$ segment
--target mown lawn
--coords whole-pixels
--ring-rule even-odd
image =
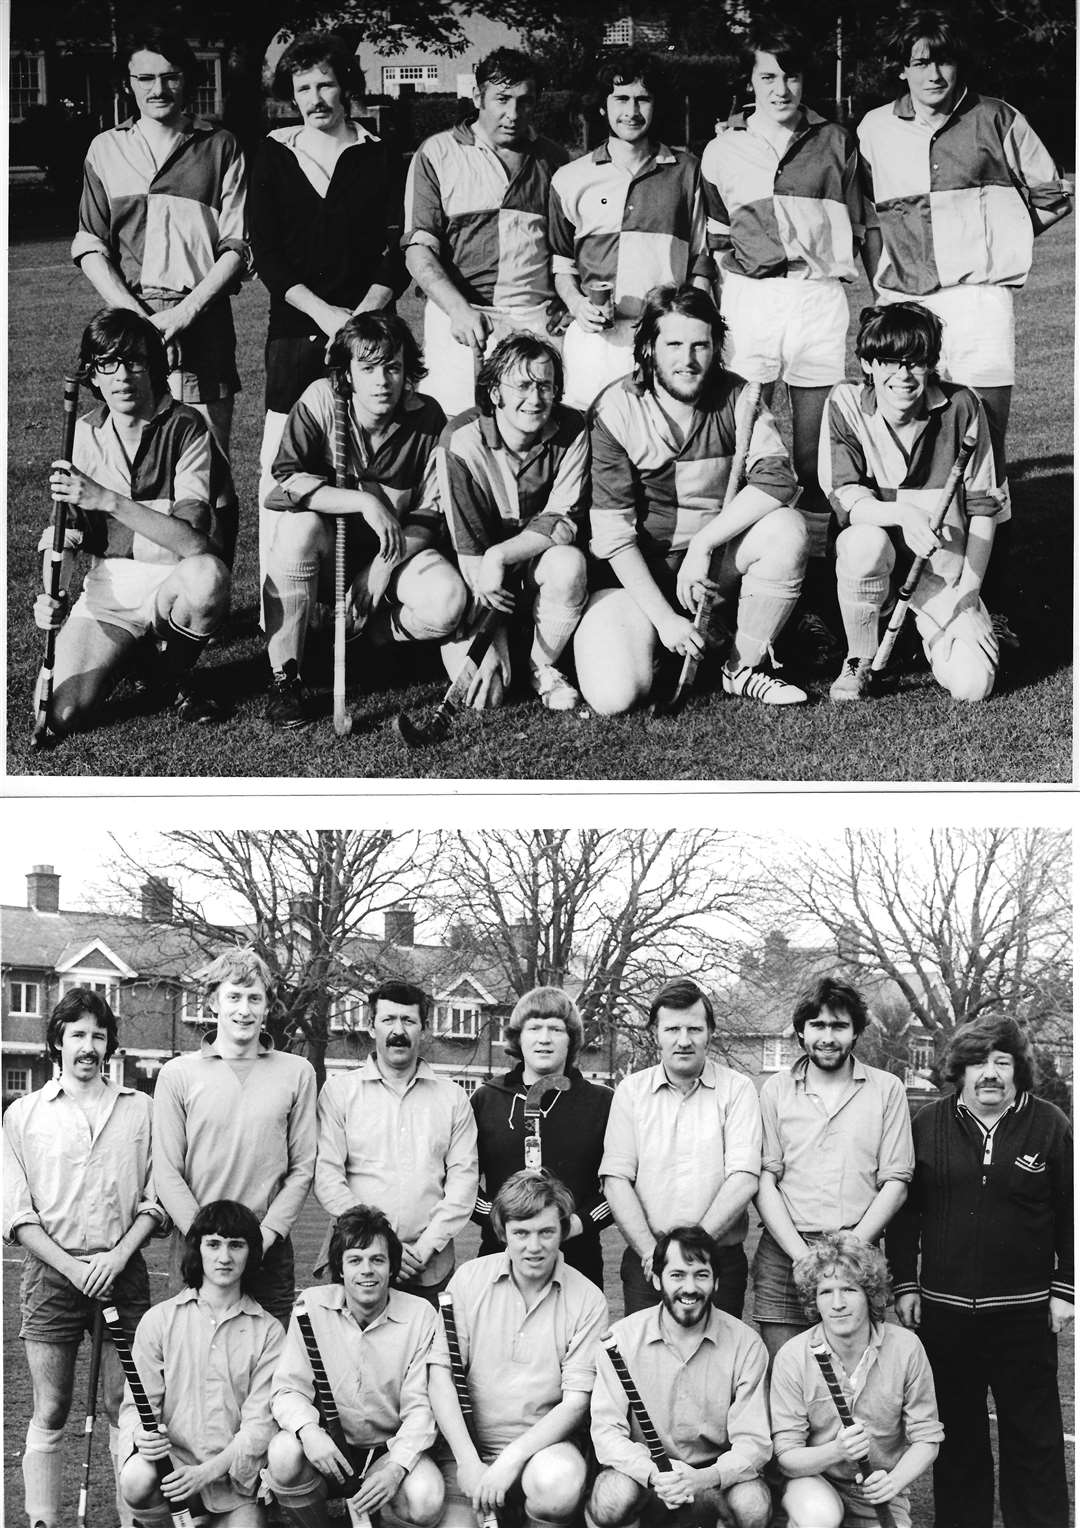
[[[777,711],[721,696],[710,673],[680,719],[652,723],[640,714],[614,719],[546,714],[528,694],[513,694],[501,712],[462,718],[441,748],[409,754],[389,725],[399,709],[422,712],[436,703],[446,682],[433,652],[396,653],[392,670],[362,647],[348,674],[354,728],[350,740],[337,740],[330,724],[329,668],[325,651],[312,647],[310,681],[323,695],[326,717],[306,734],[275,735],[261,718],[268,671],[254,617],[257,609],[254,502],[262,411],[262,358],[267,301],[259,282],[250,283],[235,304],[244,390],[239,399],[234,430],[234,464],[245,517],[234,580],[234,615],[227,638],[204,659],[206,685],[236,706],[233,718],[215,729],[190,729],[170,718],[135,716],[121,687],[97,730],[41,755],[28,748],[32,694],[43,646],[29,613],[41,566],[34,546],[51,510],[46,490],[47,465],[58,449],[61,377],[97,298],[67,258],[69,220],[37,192],[15,197],[9,284],[8,675],[9,773],[60,776],[263,777],[367,777],[478,780],[1060,782],[1071,780],[1073,224],[1059,225],[1039,242],[1034,276],[1019,301],[1018,368],[1011,432],[1018,626],[1024,647],[987,704],[969,708],[947,700],[924,671],[907,674],[897,694],[866,705],[836,708],[827,701],[828,679],[812,682],[813,705]],[[855,313],[870,297],[862,282],[850,295]],[[415,321],[419,306],[409,298],[402,311]]]

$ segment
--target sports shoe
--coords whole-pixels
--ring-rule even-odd
[[[531,668],[532,686],[545,708],[555,711],[572,711],[580,702],[580,694],[554,665],[544,664],[533,664]]]
[[[1021,645],[1019,637],[1011,628],[1008,617],[1003,612],[991,613],[991,621],[994,634],[1000,649],[1007,650],[1011,654],[1017,653]]]
[[[849,656],[845,659],[839,674],[830,687],[829,697],[832,702],[856,701],[866,699],[870,697],[874,677],[872,666],[872,658]]]
[[[188,724],[204,726],[218,723],[227,719],[230,714],[229,708],[221,702],[203,693],[189,680],[184,680],[177,685],[172,702],[172,707],[179,719]]]
[[[769,705],[792,705],[808,701],[807,693],[797,686],[789,683],[767,668],[751,668],[743,665],[733,672],[726,667],[722,668],[722,686],[726,694],[756,700]]]
[[[823,619],[813,612],[805,612],[799,618],[793,631],[784,633],[784,648],[787,658],[796,669],[812,674],[824,673],[832,669],[841,652],[841,644]]]
[[[280,671],[276,670],[272,673],[271,685],[265,709],[265,717],[272,727],[282,729],[295,729],[309,726],[314,720],[312,699],[300,680],[298,665],[295,660],[289,660]]]

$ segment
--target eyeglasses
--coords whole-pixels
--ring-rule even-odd
[[[928,373],[929,367],[926,363],[916,362],[909,359],[897,357],[877,357],[877,364],[887,372],[894,373],[905,370],[915,375]]]
[[[146,89],[151,88],[155,83],[160,82],[172,88],[178,88],[184,84],[185,76],[182,71],[173,71],[159,74],[130,74],[129,78],[132,83]]]
[[[99,375],[110,376],[115,374],[120,366],[124,366],[129,374],[140,374],[148,371],[148,363],[144,360],[122,357],[96,361],[93,368]]]
[[[514,383],[503,380],[500,384],[501,388],[520,399],[534,393],[542,399],[554,398],[555,392],[555,383],[530,379],[523,383]]]

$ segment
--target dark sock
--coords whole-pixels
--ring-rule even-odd
[[[209,640],[209,634],[193,633],[177,625],[170,616],[163,658],[163,667],[166,681],[178,681],[192,669]]]

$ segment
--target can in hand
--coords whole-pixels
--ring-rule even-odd
[[[605,327],[611,327],[614,322],[614,282],[591,277],[583,284],[583,293],[592,305],[603,311]]]

